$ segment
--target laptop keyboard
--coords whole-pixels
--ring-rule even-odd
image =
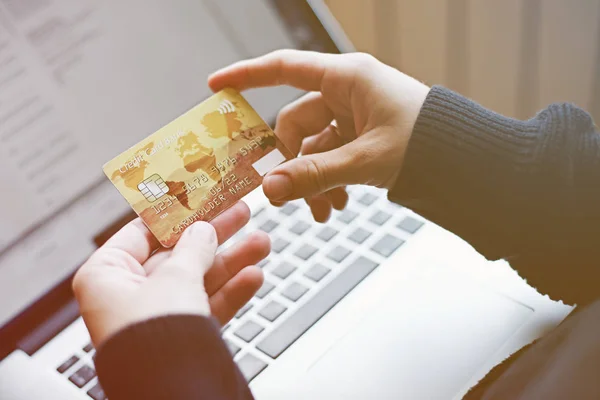
[[[81,349],[75,354],[70,357],[56,369],[73,384],[84,392],[90,398],[94,400],[103,400],[107,399],[98,381],[93,362],[93,358],[95,351],[91,343],[89,343]]]
[[[371,187],[349,187],[350,201],[345,211],[335,213],[327,224],[320,224],[313,221],[309,208],[301,201],[289,203],[281,208],[266,206],[255,212],[249,224],[221,248],[226,248],[249,232],[259,229],[268,233],[272,241],[272,251],[268,258],[259,264],[265,275],[264,283],[250,302],[244,306],[222,330],[224,340],[245,378],[250,382],[354,288],[358,285],[383,262],[392,255],[423,226],[424,222],[387,200],[383,191]],[[67,359],[57,370],[94,400],[107,399],[97,381],[93,363],[94,351],[91,344]]]
[[[404,243],[424,225],[422,221],[397,205],[387,201],[384,191],[361,186],[349,188],[350,200],[346,210],[335,213],[327,224],[320,224],[313,221],[309,208],[301,201],[289,203],[279,209],[268,206],[257,211],[246,228],[235,236],[241,237],[254,230],[261,229],[270,235],[272,242],[272,251],[268,258],[259,264],[265,275],[265,282],[251,301],[239,311],[232,321],[223,328],[223,336],[235,360],[246,379],[250,381],[266,368],[313,325],[383,262],[401,248]]]

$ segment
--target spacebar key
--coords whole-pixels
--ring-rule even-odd
[[[361,256],[350,265],[327,285],[320,290],[314,297],[309,300],[278,327],[265,337],[262,341],[258,343],[257,348],[272,358],[276,358],[322,317],[327,312],[376,268],[379,264]]]

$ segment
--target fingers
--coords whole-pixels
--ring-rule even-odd
[[[344,144],[336,128],[332,125],[328,125],[321,133],[307,138],[303,141],[301,153],[305,155],[323,152],[332,150]],[[331,192],[340,191],[345,192],[343,188],[335,188],[330,191],[311,197],[305,199],[310,208],[315,221],[323,223],[327,221],[330,217],[332,212],[332,199]],[[340,196],[335,196],[336,200]]]
[[[210,76],[207,82],[213,91],[218,91],[226,87],[231,87],[241,91],[252,88],[280,85],[289,85],[307,91],[320,91],[326,70],[336,56],[331,54],[327,54],[294,50],[278,50],[257,58],[241,61],[220,70]]]
[[[306,199],[306,201],[310,208],[312,213],[313,217],[317,222],[324,223],[328,221],[331,215],[332,211],[332,205],[330,200],[327,195],[323,193]]]
[[[280,202],[274,201],[270,201],[271,205],[272,205],[276,207],[281,207],[288,203],[286,202]]]
[[[302,143],[301,154],[305,155],[323,152],[333,150],[345,144],[337,130],[333,125],[325,126],[320,133],[305,138]]]
[[[240,201],[213,219],[210,223],[215,229],[217,236],[219,245],[226,241],[247,224],[250,218],[250,211],[248,207],[243,201]],[[148,275],[152,274],[154,270],[171,256],[171,249],[161,248],[148,259],[143,265],[144,270]]]
[[[277,167],[266,176],[262,184],[265,195],[273,202],[283,202],[300,198],[311,198],[316,195],[344,185],[365,183],[369,179],[366,163],[373,157],[368,157],[371,151],[363,142],[362,137],[336,148],[342,141],[335,128],[329,127],[320,134],[306,139],[301,152],[315,152],[315,154],[308,154],[289,161]],[[344,202],[343,197],[338,195],[335,203],[340,204]]]
[[[175,270],[184,271],[193,275],[201,274],[201,277],[212,266],[218,245],[217,236],[215,229],[211,224],[204,222],[196,222],[186,229],[175,246],[168,260],[162,265],[158,266],[157,271],[161,270],[165,272],[170,272]]]
[[[337,187],[328,191],[324,195],[316,196],[319,198],[316,202],[314,197],[306,200],[311,208],[312,214],[316,221],[321,222],[325,222],[329,217],[331,213],[331,207],[337,210],[341,210],[347,205],[348,197],[344,187]],[[323,152],[332,150],[341,146],[344,142],[340,135],[339,130],[332,125],[330,125],[319,134],[306,138],[303,142],[301,151],[303,155]]]
[[[278,115],[275,128],[275,132],[279,138],[285,144],[288,149],[296,154],[300,151],[303,139],[323,131],[330,124],[333,119],[333,113],[327,106],[323,97],[319,92],[312,92],[305,95],[283,108]]]
[[[339,210],[343,210],[346,206],[348,202],[349,198],[348,194],[345,189],[345,187],[337,187],[325,193],[329,198],[334,209]]]
[[[249,207],[242,201],[238,201],[237,203],[213,219],[210,224],[214,226],[217,236],[219,244],[223,244],[226,241],[247,224],[250,219],[251,213]]]
[[[305,199],[310,208],[315,221],[322,223],[327,222],[331,216],[332,208],[338,210],[342,210],[346,207],[349,197],[344,187],[336,187],[324,193]]]
[[[211,312],[219,321],[223,325],[233,318],[239,309],[251,299],[261,286],[263,282],[263,274],[261,268],[254,266],[250,266],[244,268],[215,293],[209,299]]]
[[[332,149],[341,145],[341,140],[329,127],[333,118],[333,114],[326,104],[322,94],[315,92],[311,92],[287,106],[279,113],[275,129],[276,134],[290,150],[297,154],[300,149],[302,154],[308,154]],[[315,219],[320,222],[325,222],[331,214],[331,199],[327,196],[317,196],[317,198],[306,199]],[[273,205],[280,206],[286,203],[271,201]]]
[[[363,151],[355,141],[328,152],[304,156],[289,161],[276,168],[267,175],[263,182],[263,191],[270,200],[277,201],[287,201],[305,197],[311,197],[339,186],[364,183],[366,175],[364,170],[361,170],[361,155]]]
[[[256,264],[266,257],[267,257],[270,251],[270,241],[269,236],[265,233],[261,231],[254,233],[243,241],[217,255],[213,266],[207,273],[205,277],[205,289],[210,296],[216,292],[239,272],[242,268]]]
[[[140,264],[145,262],[155,250],[159,248],[160,244],[144,224],[140,218],[137,218],[127,224],[108,240],[96,253],[100,253],[108,249],[116,249],[120,250],[134,258]]]

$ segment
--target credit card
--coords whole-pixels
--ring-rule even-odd
[[[238,92],[232,89],[225,89],[215,94],[104,165],[103,171],[162,245],[166,247],[172,247],[186,228],[196,221],[209,221],[224,211],[261,184],[264,175],[276,166],[289,159],[294,157],[279,140],[267,124]]]

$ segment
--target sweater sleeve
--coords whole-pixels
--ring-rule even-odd
[[[215,321],[201,316],[185,315],[174,315],[144,321],[128,327],[111,338],[99,348],[95,361],[99,380],[108,398],[112,400],[127,399],[168,399],[172,400],[211,399],[253,399],[252,395],[244,378],[235,364],[225,344],[222,340]]]
[[[600,139],[590,115],[570,104],[553,104],[528,121],[520,121],[499,115],[447,89],[437,86],[432,88],[423,106],[410,139],[402,170],[396,183],[389,193],[390,200],[400,203],[458,235],[489,259],[506,259],[525,278],[540,291],[572,303],[587,303],[600,295],[600,266],[595,266],[600,258],[600,247],[595,243],[600,236]]]

